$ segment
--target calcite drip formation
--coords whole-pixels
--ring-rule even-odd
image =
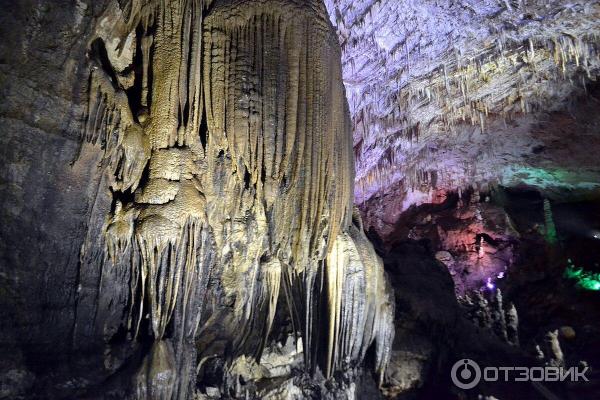
[[[355,195],[357,204],[387,193],[392,185],[401,188],[407,197],[406,206],[431,202],[438,189],[454,190],[485,189],[488,184],[510,184],[517,173],[509,169],[516,164],[528,166],[533,162],[518,157],[524,150],[507,147],[506,142],[514,141],[516,148],[528,132],[514,132],[514,120],[528,121],[529,117],[541,111],[558,110],[597,81],[600,70],[599,3],[587,1],[495,1],[471,3],[448,1],[325,0],[341,41],[343,70],[353,126],[357,170]],[[507,152],[515,155],[504,163],[497,160]],[[567,165],[573,175],[581,171]],[[565,164],[558,156],[558,166]],[[594,175],[598,174],[597,168],[592,168]]]
[[[194,384],[193,372],[199,360],[224,352],[230,360],[242,355],[260,358],[277,314],[290,315],[294,331],[304,347],[304,368],[310,372],[320,368],[327,377],[337,370],[360,366],[369,348],[374,348],[376,371],[383,377],[393,338],[394,301],[381,261],[362,231],[361,219],[352,207],[354,172],[351,126],[341,74],[340,48],[323,4],[318,1],[267,0],[263,1],[132,0],[111,4],[99,20],[90,48],[91,73],[85,138],[89,145],[103,148],[103,177],[97,191],[111,191],[111,206],[94,205],[94,212],[104,217],[104,226],[91,226],[81,254],[82,268],[102,268],[101,277],[116,277],[123,287],[106,289],[101,278],[96,325],[108,339],[125,326],[131,340],[150,338],[154,342],[138,371],[135,384],[138,398],[188,398]]]

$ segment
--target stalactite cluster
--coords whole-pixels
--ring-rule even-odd
[[[496,121],[503,121],[505,126],[520,117],[542,110],[555,110],[573,92],[586,90],[587,85],[596,80],[600,69],[598,26],[598,3],[577,2],[567,5],[560,1],[500,2],[474,7],[454,2],[389,2],[374,0],[356,1],[330,0],[326,2],[340,38],[345,81],[347,85],[353,127],[357,170],[355,195],[358,203],[398,182],[408,191],[429,191],[441,185],[445,187],[465,186],[467,179],[478,179],[473,174],[475,166],[467,160],[458,165],[430,168],[439,158],[425,147],[414,143],[431,143],[434,148],[474,127],[489,135],[500,129]],[[499,174],[491,174],[484,180],[501,180]],[[435,182],[430,179],[431,172],[437,175]],[[457,174],[466,177],[456,183]],[[413,29],[417,23],[422,29]]]
[[[106,221],[102,227],[92,226],[81,254],[84,268],[102,268],[102,274],[118,275],[124,287],[117,299],[98,299],[99,317],[119,313],[118,304],[129,304],[125,321],[132,338],[149,335],[155,342],[138,373],[138,397],[185,398],[191,386],[190,370],[195,368],[193,357],[186,356],[198,335],[224,314],[233,356],[246,353],[259,358],[279,309],[290,313],[297,334],[302,338],[306,369],[322,368],[329,377],[337,369],[360,364],[372,343],[376,345],[376,368],[382,377],[393,339],[393,302],[381,262],[359,228],[352,225],[353,165],[351,126],[342,82],[339,45],[323,4],[318,1],[303,2],[286,0],[242,1],[132,0],[112,5],[107,12],[113,27],[102,30],[89,49],[92,65],[85,139],[104,148],[103,175],[99,190],[110,191],[111,209],[95,208]],[[156,383],[163,371],[183,378]]]
[[[505,121],[511,121],[519,115],[531,113],[544,108],[544,100],[552,96],[553,85],[558,81],[566,80],[584,88],[589,80],[595,78],[591,71],[597,71],[600,60],[598,56],[598,38],[592,34],[580,38],[564,35],[551,39],[529,40],[526,45],[512,43],[490,47],[475,57],[464,60],[458,58],[434,71],[419,81],[403,85],[398,82],[395,86],[402,87],[386,108],[385,116],[381,116],[378,111],[371,112],[368,102],[360,101],[366,106],[358,109],[360,124],[355,123],[355,132],[361,135],[391,135],[409,141],[418,140],[420,136],[427,138],[435,133],[451,135],[458,125],[466,123],[480,128],[481,132],[485,133],[488,118],[501,118]],[[375,165],[366,160],[372,167],[356,179],[360,193],[378,190],[394,181],[395,168],[399,164],[393,160],[403,156],[403,147],[397,139],[388,149],[389,157],[381,157]],[[423,179],[418,175],[426,172],[426,161],[422,164],[404,171],[409,189],[430,186],[428,179]],[[512,83],[501,82],[506,75],[519,76],[517,87]],[[357,163],[363,163],[362,149],[358,153]],[[370,130],[364,126],[378,127]]]

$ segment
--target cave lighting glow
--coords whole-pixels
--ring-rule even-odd
[[[568,260],[568,265],[565,271],[564,276],[569,279],[572,279],[576,281],[576,287],[587,290],[596,291],[600,291],[600,273],[598,273],[587,271],[582,268],[578,268],[572,264],[571,260]]]

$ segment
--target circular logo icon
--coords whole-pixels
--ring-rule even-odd
[[[451,378],[455,386],[461,389],[467,390],[475,387],[479,382],[481,378],[481,370],[478,364],[474,361],[470,359],[463,359],[456,362],[453,366],[451,370]]]

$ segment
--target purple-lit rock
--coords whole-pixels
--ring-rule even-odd
[[[355,201],[359,203],[395,191],[401,211],[413,204],[432,203],[439,191],[454,191],[471,187],[483,190],[490,184],[524,184],[551,190],[578,187],[588,190],[598,189],[600,176],[598,164],[588,159],[589,152],[574,147],[568,153],[577,155],[578,163],[570,163],[553,141],[556,132],[539,134],[549,127],[540,127],[540,122],[553,120],[552,112],[563,110],[598,76],[600,61],[598,53],[600,23],[598,2],[552,0],[540,2],[484,1],[422,1],[326,0],[331,19],[337,29],[343,52],[343,74],[354,126],[354,148],[356,156],[356,178]],[[596,138],[576,140],[600,150],[600,143]],[[552,179],[539,180],[535,170],[540,168],[550,172]],[[568,129],[578,136],[586,136],[585,129]],[[565,174],[552,174],[558,168]],[[590,124],[598,122],[595,114]]]

